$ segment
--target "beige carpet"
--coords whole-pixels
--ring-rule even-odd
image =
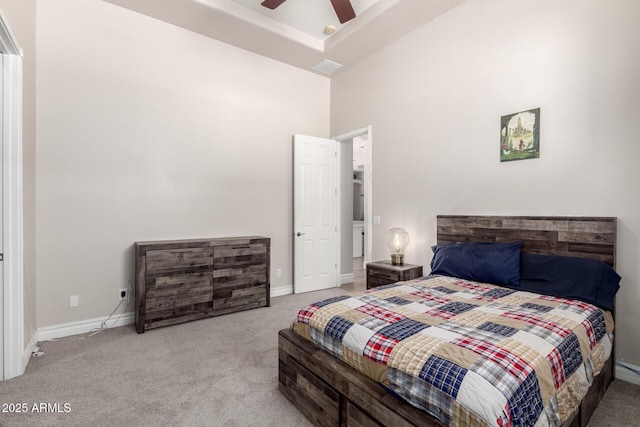
[[[24,376],[0,383],[0,403],[26,403],[30,412],[34,404],[48,403],[52,409],[64,410],[67,403],[70,413],[0,413],[0,426],[303,426],[310,423],[277,391],[277,331],[288,326],[302,305],[344,292],[338,289],[320,292],[274,298],[271,307],[248,311],[150,331],[138,336],[132,326],[111,329],[87,339],[69,339],[43,343],[40,348],[47,354],[43,357],[32,359]],[[589,426],[637,426],[640,419],[640,387],[616,380],[610,388]]]

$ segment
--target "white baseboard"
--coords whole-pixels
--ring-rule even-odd
[[[355,282],[354,281],[354,275],[353,273],[350,273],[346,274],[342,274],[340,277],[340,283],[341,285],[351,283]]]
[[[101,328],[103,323],[108,317],[104,317],[66,323],[37,329],[37,339],[38,342],[80,334],[87,333],[93,330]],[[111,328],[128,325],[134,323],[135,317],[134,312],[128,312],[121,315],[115,315],[107,323],[107,328]]]
[[[293,293],[293,287],[294,286],[290,285],[288,286],[273,288],[271,288],[270,294],[271,298],[276,297],[288,295]]]
[[[37,342],[45,341],[75,335],[86,333],[96,329],[101,328],[102,324],[108,317],[100,317],[76,322],[72,322],[40,328],[34,334],[28,347],[25,351],[24,360],[25,358],[25,367]],[[132,311],[121,315],[115,315],[107,323],[107,328],[111,328],[128,325],[134,323],[135,319],[135,315]],[[285,286],[271,289],[271,297],[277,297],[292,294],[292,286]]]
[[[271,288],[271,293],[270,291],[271,298],[288,295],[293,294],[293,285],[289,285],[287,286],[283,286],[275,288]],[[340,276],[340,285],[349,283],[353,283],[354,279],[354,273],[344,274]]]
[[[23,367],[21,375],[24,373],[31,359],[32,355],[37,343],[38,333],[36,329],[33,333],[29,342],[24,349],[22,365]]]
[[[615,378],[621,380],[635,384],[640,386],[640,375],[637,374],[627,369],[622,366],[617,365],[617,363],[620,363],[630,368],[640,372],[640,366],[636,366],[632,364],[626,362],[616,362],[614,369],[614,374]]]
[[[107,317],[100,317],[76,322],[72,322],[39,328],[33,336],[25,351],[24,357],[25,361],[24,365],[25,367],[37,342],[45,341],[75,335],[86,333],[96,329],[100,328]],[[128,325],[134,323],[135,319],[135,315],[132,311],[121,315],[114,315],[112,319],[108,322],[107,327],[110,328]],[[293,293],[293,285],[288,285],[275,288],[271,288],[270,297],[275,297],[288,295]]]

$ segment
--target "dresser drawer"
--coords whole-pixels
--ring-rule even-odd
[[[189,301],[199,295],[208,295],[210,300],[212,299],[213,281],[213,276],[211,272],[201,272],[199,273],[187,273],[159,276],[155,277],[153,276],[149,277],[145,295],[147,305],[161,299],[171,299],[175,301]],[[197,302],[204,302],[204,300],[200,300]]]
[[[266,243],[260,243],[219,246],[214,248],[213,257],[213,262],[217,269],[223,269],[230,266],[236,267],[240,266],[265,263],[268,252],[268,247]]]
[[[401,275],[397,272],[375,269],[368,269],[367,273],[369,280],[379,282],[390,283],[394,283],[400,280]]]
[[[267,305],[266,291],[267,287],[268,279],[267,275],[268,271],[266,264],[249,265],[238,268],[227,268],[214,271],[213,291],[214,301],[214,311],[218,311],[233,307],[239,307],[247,305],[256,306],[263,306]]]
[[[233,312],[246,309],[267,306],[267,284],[248,286],[232,289],[225,288],[225,289],[214,288],[213,310],[215,314],[223,314],[229,312]]]
[[[146,269],[148,273],[152,273],[169,271],[182,270],[194,268],[207,268],[213,266],[214,249],[209,246],[204,248],[169,249],[157,250],[151,250],[146,253]]]
[[[267,272],[267,265],[264,263],[256,263],[238,267],[216,268],[213,272],[214,283],[219,287],[230,287],[257,284],[263,284],[268,281]]]
[[[201,272],[199,273],[187,273],[148,277],[147,286],[145,294],[146,315],[149,320],[177,315],[183,315],[187,312],[194,312],[211,310],[213,298],[213,277],[211,272]]]

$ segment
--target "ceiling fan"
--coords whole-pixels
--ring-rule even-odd
[[[350,0],[331,0],[332,4],[340,23],[344,23],[356,17],[355,12],[351,4]],[[261,3],[261,5],[270,9],[275,9],[287,0],[266,0]]]

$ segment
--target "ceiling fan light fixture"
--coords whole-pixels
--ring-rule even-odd
[[[324,30],[324,33],[328,35],[332,34],[336,31],[336,27],[333,25],[327,25]]]
[[[330,0],[336,14],[340,23],[343,24],[356,17],[356,14],[351,4],[350,0]],[[285,2],[287,0],[265,0],[260,4],[263,6],[270,9],[275,9]]]

